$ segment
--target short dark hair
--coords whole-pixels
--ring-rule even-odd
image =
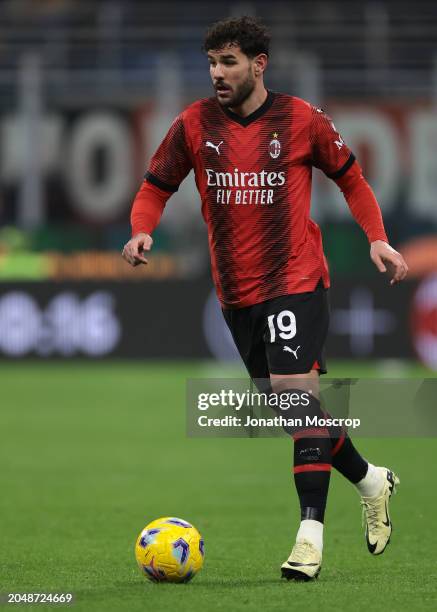
[[[238,45],[243,53],[249,57],[252,58],[261,53],[269,54],[270,34],[267,28],[262,22],[255,18],[248,16],[243,16],[236,18],[230,18],[213,23],[208,30],[206,34],[203,46],[203,51],[216,50],[221,49],[228,44]]]

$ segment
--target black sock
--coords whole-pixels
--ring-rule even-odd
[[[328,429],[306,425],[305,416],[322,418],[323,414],[320,407],[320,403],[314,396],[309,396],[309,405],[300,406],[293,416],[299,416],[302,420],[302,426],[298,426],[292,433],[294,441],[294,479],[300,503],[301,515],[301,520],[310,519],[323,523],[328,494],[332,461],[332,446]]]
[[[286,410],[281,408],[282,415],[285,419],[292,418],[295,424],[283,428],[294,438],[294,479],[300,503],[301,515],[301,520],[310,519],[323,523],[329,487],[330,475],[332,464],[332,445],[328,429],[312,424],[314,417],[323,418],[323,414],[319,400],[309,393],[296,389],[287,389],[280,392],[283,398],[287,394],[293,401]]]
[[[323,523],[328,493],[331,468],[331,443],[329,437],[306,438],[299,438],[297,433],[294,444],[294,479],[300,503],[301,513],[301,520],[310,519]]]
[[[345,432],[338,438],[331,438],[332,446],[332,466],[336,469],[346,478],[351,482],[355,484],[364,478],[367,472],[368,467],[368,463],[358,452],[346,432]]]
[[[368,463],[357,451],[347,433],[347,430],[339,426],[331,427],[328,428],[332,446],[332,466],[351,482],[355,484],[361,480],[366,475],[368,467]],[[323,415],[328,418],[332,417],[326,410],[322,408]],[[342,416],[348,416],[347,413]]]

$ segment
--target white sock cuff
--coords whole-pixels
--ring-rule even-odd
[[[323,550],[323,532],[324,526],[321,522],[314,520],[306,519],[301,521],[299,529],[296,537],[296,541],[307,540],[311,542],[318,549],[321,554]]]
[[[366,474],[364,478],[355,485],[357,489],[361,496],[366,497],[372,497],[376,496],[380,493],[383,486],[383,481],[381,471],[371,463],[368,463],[368,469]]]

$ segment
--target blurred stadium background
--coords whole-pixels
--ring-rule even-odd
[[[2,0],[0,4],[0,427],[0,521],[2,528],[0,591],[74,591],[78,610],[219,610],[286,610],[319,602],[322,610],[366,610],[377,592],[386,610],[435,610],[435,533],[431,528],[436,500],[429,478],[435,455],[435,440],[359,440],[359,450],[378,465],[387,463],[399,472],[403,486],[392,510],[397,531],[389,552],[375,562],[365,551],[357,495],[334,474],[326,534],[326,565],[315,588],[289,589],[278,581],[278,568],[294,538],[298,511],[289,471],[291,455],[288,439],[195,439],[185,437],[185,384],[187,377],[228,376],[243,372],[223,323],[210,278],[206,236],[193,179],[189,178],[169,203],[158,231],[149,267],[132,269],[121,258],[121,248],[130,236],[129,211],[150,156],[176,114],[194,99],[212,94],[207,64],[199,49],[208,23],[228,15],[257,14],[272,28],[273,42],[267,85],[324,106],[361,162],[380,202],[392,244],[404,254],[411,269],[408,281],[391,289],[369,261],[367,240],[354,222],[338,188],[315,171],[312,214],[322,228],[333,281],[331,333],[328,346],[329,374],[336,376],[436,377],[437,363],[437,17],[435,2],[341,1],[258,2]],[[139,530],[153,518],[167,515],[183,516],[199,527],[206,541],[206,568],[189,588],[172,590],[145,585],[134,564],[133,545]]]
[[[367,243],[336,186],[315,171],[312,215],[321,226],[333,278],[331,335],[327,352],[331,359],[383,361],[389,364],[417,363],[437,371],[437,15],[434,2],[268,2],[165,2],[41,0],[3,0],[0,4],[0,356],[5,359],[58,358],[236,359],[235,353],[222,321],[210,280],[206,236],[192,175],[168,204],[148,268],[132,269],[119,257],[122,246],[129,237],[129,210],[150,156],[179,110],[196,98],[211,95],[207,63],[200,50],[205,28],[211,21],[232,14],[257,14],[269,24],[274,38],[266,85],[303,97],[326,108],[363,165],[381,205],[392,244],[406,256],[411,272],[407,283],[391,289],[369,261]]]

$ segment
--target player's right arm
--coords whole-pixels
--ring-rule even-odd
[[[144,253],[150,250],[153,244],[152,233],[160,221],[166,202],[173,193],[178,190],[180,184],[192,168],[191,157],[187,143],[185,133],[183,113],[175,119],[166,136],[152,158],[148,170],[145,175],[143,183],[134,200],[131,212],[132,237],[123,248],[122,255],[127,262],[133,266],[148,263]]]

